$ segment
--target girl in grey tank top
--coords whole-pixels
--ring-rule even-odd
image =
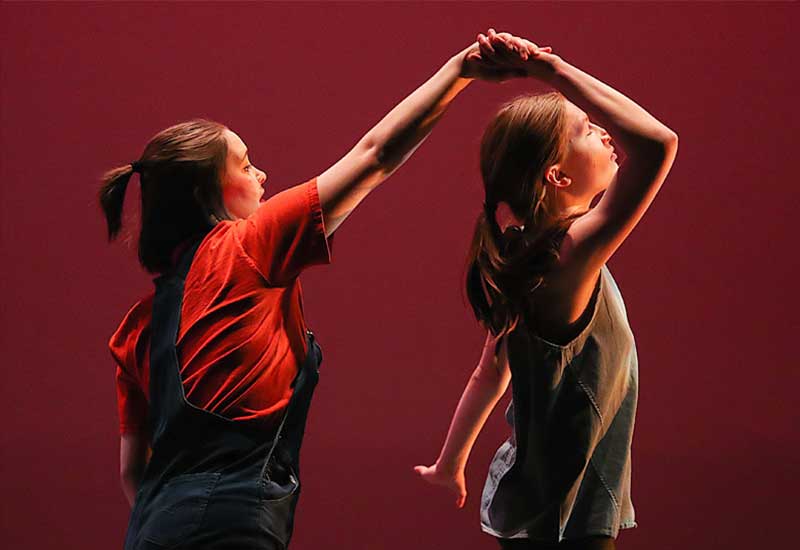
[[[553,92],[520,97],[504,105],[489,124],[481,142],[481,168],[485,197],[470,251],[466,290],[476,318],[488,330],[483,354],[461,397],[439,457],[433,465],[414,467],[422,479],[455,491],[457,507],[463,507],[466,497],[464,469],[473,443],[496,403],[511,384],[512,401],[506,412],[510,433],[493,458],[480,501],[481,530],[495,537],[502,548],[613,549],[619,531],[636,525],[631,495],[631,449],[638,393],[638,363],[635,343],[620,290],[606,263],[642,217],[668,174],[677,150],[677,135],[629,98],[534,43],[492,30],[478,39],[482,52],[505,52],[505,63],[557,89]],[[626,162],[620,169],[614,145],[626,151]],[[596,125],[579,105],[610,129]]]
[[[564,346],[536,336],[522,323],[508,335],[508,362],[511,370],[513,399],[505,415],[513,430],[510,437],[498,450],[491,464],[481,500],[481,525],[483,530],[498,537],[552,540],[575,539],[592,535],[607,535],[616,538],[619,528],[635,527],[634,512],[630,496],[630,450],[636,406],[638,382],[638,365],[635,345],[620,292],[609,270],[603,266],[590,321],[580,333]]]

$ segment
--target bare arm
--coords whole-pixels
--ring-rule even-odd
[[[480,361],[470,378],[455,411],[446,439],[436,462],[447,469],[455,471],[465,467],[471,450],[478,435],[489,415],[508,387],[510,379],[505,341],[500,345],[500,349],[495,353],[497,341],[489,332],[487,336]]]
[[[429,134],[456,96],[475,78],[492,81],[501,81],[509,78],[527,76],[525,70],[512,62],[529,57],[526,47],[515,47],[509,55],[502,58],[490,52],[481,52],[476,41],[451,58],[430,78],[396,106],[365,134],[347,154],[317,178],[317,183],[327,234],[332,234],[366,196],[404,163]],[[528,43],[533,52],[538,48],[535,44]]]
[[[149,455],[149,443],[145,435],[134,433],[129,434],[122,434],[120,442],[120,474],[122,490],[130,506],[132,507],[140,484]]]
[[[418,466],[414,469],[427,481],[448,487],[458,494],[456,505],[462,508],[466,497],[466,490],[464,484],[464,472],[468,458],[477,437],[494,407],[505,392],[510,381],[510,375],[505,340],[501,343],[496,353],[497,339],[488,333],[480,361],[469,380],[455,411],[444,443],[435,464],[429,467]]]
[[[368,132],[357,143],[346,155],[318,177],[317,183],[328,235],[332,234],[367,195],[401,166],[414,151],[425,139],[457,94],[470,83],[471,79],[461,77],[463,52],[449,60],[432,77],[394,108]]]
[[[626,153],[627,158],[618,171],[616,181],[609,187],[596,207],[574,223],[568,232],[563,250],[567,262],[577,266],[577,273],[594,274],[612,256],[642,218],[669,173],[677,152],[678,139],[677,134],[623,94],[561,59],[555,61],[553,85],[572,101],[582,107],[606,126],[615,140]]]
[[[585,110],[610,131],[615,141],[632,157],[640,156],[657,145],[662,147],[678,139],[676,134],[635,102],[615,89],[553,54],[539,53],[532,58],[547,57],[553,71],[547,81],[571,101]]]
[[[573,223],[569,230],[562,246],[562,267],[568,267],[567,271],[578,275],[580,281],[594,281],[599,270],[623,242],[643,216],[667,176],[676,155],[678,141],[677,134],[636,103],[618,91],[553,54],[542,50],[535,51],[533,44],[529,43],[530,58],[523,62],[530,75],[548,83],[606,127],[627,157],[616,177],[596,207]],[[501,49],[515,40],[490,32],[489,41],[493,47]]]

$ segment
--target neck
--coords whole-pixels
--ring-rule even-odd
[[[561,191],[555,193],[554,201],[556,210],[561,218],[565,218],[578,213],[584,213],[591,209],[592,198],[576,197],[565,192]]]

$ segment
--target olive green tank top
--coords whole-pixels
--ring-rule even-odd
[[[508,335],[508,356],[512,379],[512,402],[505,414],[513,433],[497,451],[491,464],[481,500],[481,526],[484,531],[500,538],[525,538],[553,542],[595,535],[617,536],[619,529],[636,526],[630,494],[631,462],[630,454],[638,392],[638,362],[635,344],[622,296],[608,268],[604,264],[589,308],[593,308],[591,318],[578,335],[565,345],[550,342],[534,334],[523,321]]]

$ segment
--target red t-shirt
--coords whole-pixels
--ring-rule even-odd
[[[288,403],[292,393],[290,386],[306,353],[306,328],[303,316],[301,286],[297,277],[305,267],[330,262],[330,240],[326,239],[316,178],[273,196],[247,219],[219,222],[204,239],[197,251],[186,279],[178,337],[176,345],[186,398],[194,405],[233,420],[260,419],[269,424]],[[148,413],[150,325],[153,297],[151,293],[131,308],[110,340],[109,347],[117,364],[116,381],[121,434],[146,430]]]

